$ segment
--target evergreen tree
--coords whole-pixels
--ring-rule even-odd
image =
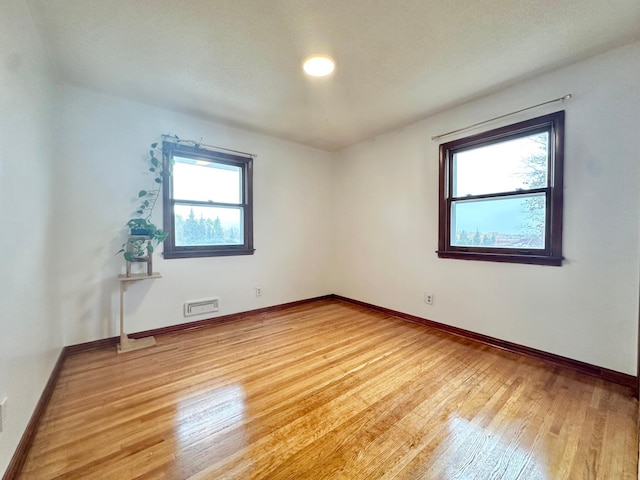
[[[217,216],[215,220],[213,222],[213,236],[212,236],[214,245],[215,244],[223,244],[224,242],[224,233],[221,222],[218,216]]]
[[[197,245],[198,239],[198,225],[193,208],[191,208],[189,214],[187,218],[184,222],[184,245]]]
[[[491,234],[485,234],[483,239],[482,242],[483,245],[488,245],[486,246],[494,245],[496,240],[494,235],[490,233]]]
[[[214,221],[209,218],[208,217],[205,221],[205,237],[207,244],[211,244],[215,243],[214,240]]]
[[[201,215],[196,225],[196,245],[207,245],[207,239],[206,224],[205,220],[202,215]]]
[[[470,241],[468,237],[467,232],[464,230],[462,230],[459,235],[458,241],[458,245],[470,245]]]
[[[472,244],[475,245],[480,245],[481,243],[481,238],[478,228],[472,240]]]

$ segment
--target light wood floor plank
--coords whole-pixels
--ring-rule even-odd
[[[158,346],[117,356],[114,348],[81,353],[68,357],[25,464],[22,479],[336,479],[633,479],[637,468],[637,404],[628,389],[533,359],[502,351],[336,300],[324,300],[271,313],[251,315],[212,327],[157,336]]]

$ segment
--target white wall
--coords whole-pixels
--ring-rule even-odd
[[[0,437],[0,473],[4,472],[43,390],[62,347],[61,323],[57,314],[57,285],[55,273],[56,244],[53,226],[54,216],[52,205],[52,167],[54,163],[55,147],[52,124],[55,88],[42,47],[28,11],[21,0],[3,0],[0,5],[0,274],[0,399],[7,397],[8,418]]]
[[[158,140],[162,132],[259,155],[254,161],[254,256],[244,256],[164,260],[160,254],[154,255],[154,269],[164,275],[162,279],[134,284],[125,295],[125,318],[127,331],[133,332],[182,323],[212,316],[183,318],[182,309],[184,301],[220,297],[219,316],[333,293],[330,275],[331,237],[327,226],[331,222],[332,202],[331,191],[333,156],[326,152],[223,126],[165,110],[67,85],[63,95],[64,108],[60,120],[63,126],[61,139],[63,155],[57,160],[57,170],[63,173],[59,206],[62,214],[58,220],[65,257],[61,267],[61,307],[67,333],[64,341],[68,345],[117,335],[118,301],[116,275],[124,269],[123,258],[113,256],[126,237],[124,226],[136,205],[136,192],[149,186],[152,178],[144,173],[149,145]],[[161,206],[154,213],[158,225],[162,225]],[[254,286],[263,287],[263,297],[255,298]]]
[[[640,135],[640,44],[635,43],[512,87],[343,151],[336,166],[336,261],[336,293],[345,296],[634,375],[636,370],[638,308]],[[566,113],[565,191],[563,267],[550,267],[480,262],[437,258],[438,230],[438,145],[430,137],[567,94],[573,93],[574,99],[561,106],[556,105],[487,126],[491,128],[564,108]],[[434,306],[424,305],[423,293],[434,293]]]

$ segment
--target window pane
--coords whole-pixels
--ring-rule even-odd
[[[545,194],[538,194],[513,197],[476,200],[463,200],[452,202],[451,211],[451,246],[477,246],[491,248],[507,248],[544,249],[546,200]]]
[[[530,189],[535,188],[543,188],[547,186],[548,157],[548,131],[498,143],[454,153],[452,169],[453,179],[453,197],[463,197],[469,195],[477,195]]]
[[[242,203],[242,171],[241,167],[174,156],[173,177],[173,197],[178,200],[210,201],[220,203],[229,203],[238,204]]]
[[[243,208],[175,205],[174,209],[175,223],[175,246],[237,245],[242,245],[244,241],[243,220]]]

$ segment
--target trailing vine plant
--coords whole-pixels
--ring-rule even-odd
[[[154,250],[153,243],[160,244],[167,238],[168,233],[156,226],[151,220],[154,209],[161,194],[163,179],[163,164],[161,158],[162,152],[157,142],[150,145],[148,171],[153,174],[153,188],[139,191],[137,197],[141,203],[135,212],[136,216],[130,219],[126,224],[129,228],[132,236],[124,243],[116,255],[123,253],[125,260],[132,261],[137,257],[143,257],[148,254],[152,254]]]

